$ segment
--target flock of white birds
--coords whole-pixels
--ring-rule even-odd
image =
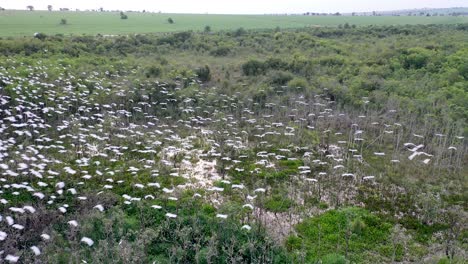
[[[30,66],[9,58],[0,70],[0,258],[13,263],[19,261],[24,254],[41,255],[42,248],[55,238],[47,231],[52,227],[46,225],[40,230],[33,230],[23,216],[34,216],[38,211],[60,213],[70,228],[81,228],[74,209],[88,199],[90,193],[101,198],[114,191],[121,197],[121,206],[129,206],[146,201],[163,199],[177,202],[181,193],[188,189],[198,190],[192,199],[202,199],[218,208],[224,202],[223,195],[227,187],[245,197],[243,208],[254,211],[258,197],[267,194],[272,186],[263,181],[238,182],[230,176],[236,173],[254,176],[265,170],[272,171],[280,169],[279,162],[283,160],[302,160],[294,178],[304,184],[315,185],[330,179],[355,184],[376,183],[385,173],[374,170],[367,161],[371,159],[379,159],[390,167],[410,162],[417,166],[455,166],[462,161],[465,150],[463,137],[450,133],[433,134],[416,126],[409,127],[395,109],[388,109],[383,116],[364,111],[358,114],[341,112],[334,102],[330,101],[326,94],[306,95],[294,88],[280,87],[264,102],[256,102],[240,93],[223,94],[218,88],[193,83],[189,88],[183,88],[182,80],[176,80],[174,85],[152,81],[140,81],[142,85],[130,84],[124,76],[131,73],[87,72],[74,76],[70,67],[59,64],[46,64],[39,60]],[[27,233],[36,235],[37,245],[4,248],[7,239],[16,239]],[[162,202],[148,205],[171,221],[178,218],[178,213],[165,208]],[[109,209],[104,203],[91,204],[93,210],[104,213]],[[82,245],[92,247],[96,242],[84,234],[80,239]],[[183,183],[175,184],[162,178],[183,178]],[[221,221],[231,216],[220,211],[215,214]],[[243,223],[241,229],[248,233],[253,223]],[[48,72],[59,72],[59,76],[53,79],[48,76]],[[252,164],[256,168],[247,172],[245,164]],[[122,185],[132,192],[121,194]],[[287,102],[279,99],[289,91]]]

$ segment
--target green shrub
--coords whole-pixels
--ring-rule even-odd
[[[331,210],[326,212],[319,216],[308,219],[297,225],[296,229],[299,236],[303,238],[306,246],[308,261],[316,261],[318,257],[317,253],[319,249],[322,254],[345,254],[346,242],[347,235],[349,241],[348,256],[349,260],[357,262],[365,262],[365,252],[377,249],[380,245],[384,245],[389,238],[390,234],[391,225],[385,222],[378,217],[361,208],[352,207],[338,210]],[[316,242],[320,235],[320,248]]]
[[[265,65],[261,62],[257,60],[251,59],[242,65],[242,70],[244,74],[244,75],[251,76],[257,76],[265,73]]]
[[[195,70],[195,72],[197,76],[200,81],[206,82],[211,80],[211,74],[210,69],[208,65],[204,65],[206,66],[199,68]]]
[[[295,88],[303,88],[303,89],[307,87],[308,85],[308,83],[306,79],[305,78],[295,77],[289,81],[288,80],[288,84],[287,82],[288,87]]]
[[[332,254],[324,255],[326,256],[322,257],[322,264],[346,264],[347,262],[345,257],[339,254],[333,253]]]
[[[270,197],[265,203],[265,209],[276,213],[279,212],[284,212],[288,210],[293,204],[294,202],[290,199],[282,195],[277,194]]]
[[[158,77],[160,76],[162,71],[160,67],[156,66],[152,65],[154,66],[150,66],[146,71],[146,74],[145,74],[147,78],[154,77]]]
[[[288,72],[280,71],[274,71],[269,74],[270,76],[270,83],[274,85],[285,85],[294,78],[292,74]]]
[[[286,239],[285,244],[288,251],[300,250],[302,247],[303,242],[301,238],[300,238],[296,236],[292,235]]]
[[[231,49],[230,48],[225,46],[220,46],[222,47],[218,47],[210,52],[210,55],[215,56],[219,56],[217,57],[223,56],[227,56],[231,51]]]

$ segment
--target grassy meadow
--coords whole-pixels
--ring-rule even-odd
[[[360,26],[367,25],[446,24],[468,23],[468,17],[439,16],[435,17],[415,16],[384,16],[380,17],[362,16],[306,16],[242,15],[218,15],[194,14],[127,13],[129,19],[121,20],[118,12],[65,12],[55,11],[51,12],[45,11],[12,11],[8,10],[0,12],[0,37],[9,37],[30,36],[36,32],[42,32],[46,34],[59,34],[72,35],[121,34],[167,32],[192,30],[197,31],[202,31],[206,25],[210,26],[212,30],[232,30],[242,27],[246,29],[291,28],[298,28],[324,26],[336,26],[347,23]],[[62,18],[67,19],[67,25],[59,25]],[[171,17],[175,24],[169,24],[167,20]]]

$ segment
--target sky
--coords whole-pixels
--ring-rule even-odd
[[[57,9],[61,7],[65,8],[85,10],[86,9],[98,9],[100,6],[107,10],[130,10],[139,11],[143,10],[168,13],[189,13],[234,14],[275,14],[311,12],[328,13],[340,12],[344,13],[359,12],[384,11],[406,9],[423,8],[468,7],[468,0],[266,0],[262,1],[254,0],[234,0],[230,1],[216,0],[132,0],[128,1],[104,0],[0,0],[0,7],[8,9],[26,9],[26,6],[31,5],[37,10],[45,10],[49,4]]]

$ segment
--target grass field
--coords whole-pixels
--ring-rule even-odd
[[[167,14],[145,13],[128,13],[128,20],[122,20],[117,12],[62,12],[56,11],[52,12],[44,11],[0,11],[0,37],[9,37],[30,36],[36,32],[42,32],[48,34],[98,34],[120,34],[166,32],[190,30],[198,31],[209,25],[212,30],[230,30],[242,27],[246,29],[262,29],[279,27],[284,28],[297,28],[315,26],[335,26],[346,23],[358,25],[381,25],[416,24],[441,24],[468,23],[468,17],[454,17],[450,16],[430,17],[405,16],[399,17],[385,16],[381,17],[359,16],[319,16],[284,16],[262,15],[215,15],[193,14]],[[68,21],[67,25],[58,24],[63,17]],[[173,18],[175,24],[170,24],[166,21],[169,17]]]

